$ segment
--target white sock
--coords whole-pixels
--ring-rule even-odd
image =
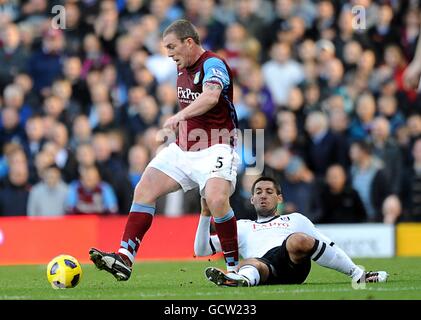
[[[244,265],[246,266],[242,266],[237,273],[245,277],[250,281],[250,285],[252,286],[256,286],[259,284],[260,280],[260,275],[258,269],[252,265]]]
[[[316,240],[315,245],[316,248],[314,252],[311,256],[311,259],[321,266],[333,269],[349,276],[354,280],[360,279],[364,271],[354,263],[344,251],[338,247],[334,245],[329,245],[322,241]]]

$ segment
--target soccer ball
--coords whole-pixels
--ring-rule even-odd
[[[78,261],[73,257],[69,255],[59,255],[50,261],[47,267],[47,278],[52,287],[55,289],[73,288],[77,286],[81,279],[82,275],[82,269]]]

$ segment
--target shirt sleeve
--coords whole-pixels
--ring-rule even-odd
[[[203,85],[207,82],[220,84],[223,90],[228,88],[230,84],[230,77],[226,66],[222,60],[215,57],[213,57],[206,60],[203,66],[204,72]]]
[[[206,256],[214,254],[217,252],[221,252],[221,248],[219,240],[217,236],[210,236],[210,223],[211,217],[208,217],[200,215],[198,227],[196,233],[194,244],[194,251],[196,256]]]

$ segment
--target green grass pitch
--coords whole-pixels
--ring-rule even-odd
[[[348,277],[333,270],[323,268],[312,262],[312,271],[303,285],[289,285],[263,286],[248,288],[220,288],[207,281],[204,276],[204,269],[208,266],[223,267],[223,261],[143,262],[136,263],[131,279],[127,282],[118,282],[110,275],[104,271],[99,271],[91,264],[82,265],[83,275],[81,282],[76,288],[56,290],[52,289],[46,278],[46,265],[14,266],[0,266],[0,300],[45,300],[101,300],[105,299],[128,300],[225,300],[272,300],[276,299],[299,300],[325,299],[332,300],[402,299],[409,300],[421,300],[421,258],[394,258],[392,259],[354,259],[356,264],[364,266],[366,270],[386,270],[390,275],[388,283],[374,284],[367,284],[365,288],[357,290],[353,288]]]

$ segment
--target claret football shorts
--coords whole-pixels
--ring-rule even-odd
[[[240,160],[238,155],[232,147],[226,144],[216,144],[203,150],[197,151],[183,151],[176,143],[172,143],[163,149],[151,160],[147,167],[153,167],[161,171],[169,176],[180,184],[184,192],[199,187],[201,196],[204,196],[204,189],[208,179],[216,177],[222,178],[231,182],[231,194],[235,191],[237,172],[237,167]]]

